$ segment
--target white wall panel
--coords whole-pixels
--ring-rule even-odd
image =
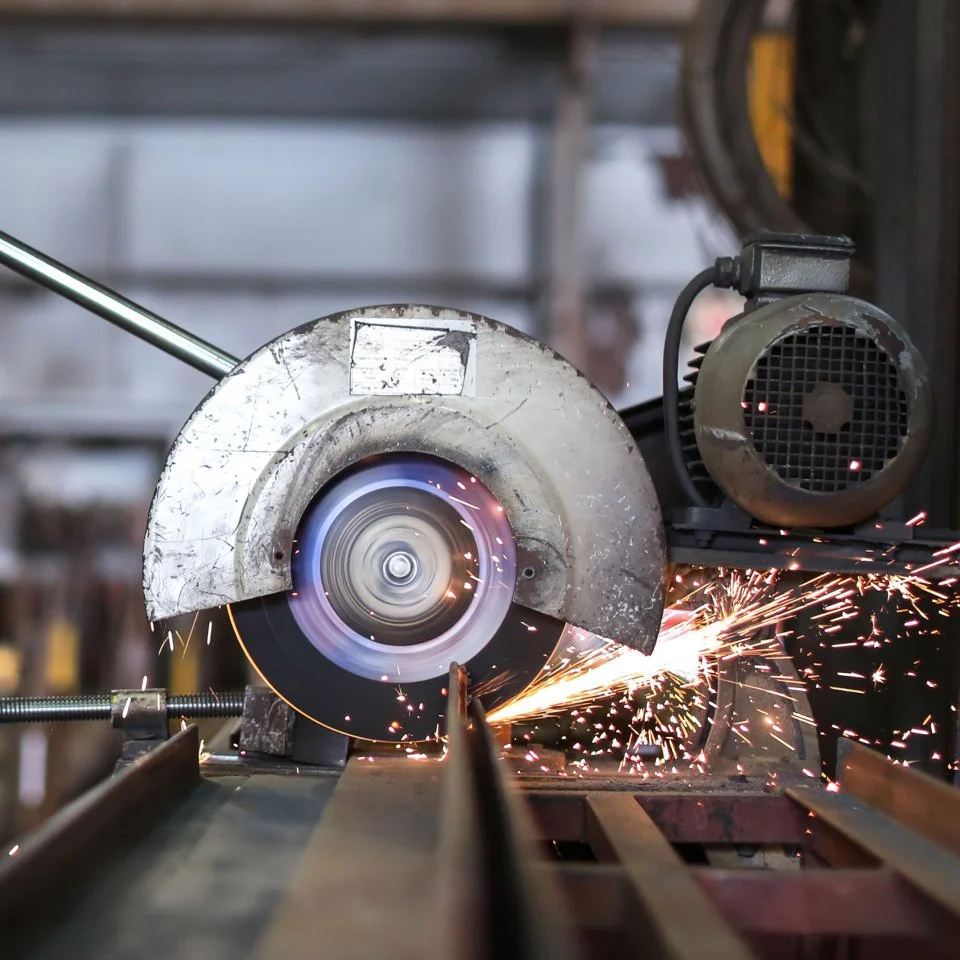
[[[452,276],[521,283],[528,275],[533,134],[526,126],[443,129],[385,125],[305,125],[177,124],[140,129],[133,136],[127,256],[132,267],[164,270],[348,277]]]
[[[115,259],[113,226],[124,200],[118,192],[118,163],[121,159],[123,138],[102,124],[56,124],[7,121],[0,124],[0,228],[53,255],[84,268],[103,267]]]

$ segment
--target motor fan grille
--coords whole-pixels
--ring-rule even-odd
[[[759,359],[743,393],[743,417],[759,457],[787,483],[806,491],[829,493],[857,487],[869,481],[897,456],[908,431],[908,406],[897,366],[875,341],[844,324],[820,324],[782,338],[770,346]]]

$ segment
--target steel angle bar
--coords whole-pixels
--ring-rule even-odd
[[[453,665],[449,676],[447,754],[443,767],[443,807],[438,876],[444,926],[441,955],[452,960],[494,960],[573,960],[576,952],[555,880],[536,866],[542,855],[540,842],[531,817],[520,795],[511,788],[480,702],[474,698],[467,704],[467,678],[464,670]]]
[[[816,785],[801,784],[787,789],[787,795],[815,816],[811,821],[814,852],[818,852],[818,833],[823,825],[839,834],[909,882],[912,886],[949,912],[955,919],[960,919],[960,858],[942,847],[846,792],[831,793]]]
[[[10,235],[0,232],[0,260],[1,264],[108,321],[215,379],[219,379],[232,371],[239,360],[160,316],[32,248]]]
[[[960,856],[960,791],[922,772],[889,761],[881,754],[847,738],[839,738],[838,743],[838,767],[837,778],[843,790],[924,837]]]
[[[644,956],[666,960],[699,960],[708,956],[715,960],[749,960],[753,955],[694,880],[690,871],[650,817],[629,793],[610,793],[587,796],[587,840],[599,862],[618,862],[627,874],[635,903],[630,931],[637,946],[643,944]]]
[[[450,675],[447,706],[447,749],[444,757],[411,758],[372,750],[367,757],[354,753],[303,856],[284,903],[257,949],[257,955],[268,960],[312,960],[320,953],[333,960],[363,960],[378,956],[426,960],[432,957],[462,960],[573,960],[572,945],[565,935],[565,912],[535,869],[535,835],[517,796],[510,792],[479,702],[467,703],[465,674],[455,666]]]
[[[851,936],[871,938],[922,938],[955,939],[960,928],[955,920],[914,891],[894,872],[884,869],[814,869],[790,871],[742,869],[726,870],[695,868],[690,871],[693,879],[733,926],[742,933],[752,935],[797,936]]]
[[[200,781],[198,732],[196,726],[190,726],[125,768],[123,772],[85,793],[54,816],[10,851],[0,864],[0,927],[4,936],[4,953],[16,938],[27,936],[51,917],[60,913],[69,899],[85,889],[90,878],[119,851],[147,833],[158,817]]]

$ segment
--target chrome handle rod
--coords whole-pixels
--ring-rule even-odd
[[[232,371],[240,361],[216,347],[104,286],[78,273],[0,231],[0,263],[14,271],[80,306],[213,378],[219,379]]]

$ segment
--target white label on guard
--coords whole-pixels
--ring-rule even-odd
[[[356,395],[475,395],[476,363],[476,334],[471,321],[442,320],[432,324],[425,320],[395,320],[391,318],[353,319],[351,333],[350,393]]]

